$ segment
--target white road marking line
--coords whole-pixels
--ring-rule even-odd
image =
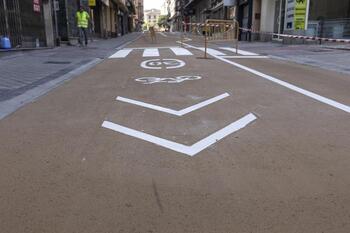
[[[189,146],[178,143],[165,139],[158,137],[129,128],[123,126],[109,121],[103,121],[102,127],[136,138],[158,145],[171,150],[191,156],[195,155],[224,138],[233,133],[238,131],[243,128],[257,119],[257,118],[254,114],[250,113],[220,130],[212,134],[196,143],[191,146]]]
[[[258,56],[259,54],[254,53],[238,49],[237,52],[238,54],[246,56]],[[230,51],[236,53],[236,49],[235,48],[227,47],[220,47],[220,49]]]
[[[227,55],[217,50],[209,48],[207,48],[207,53],[213,56],[225,56]],[[196,48],[202,51],[205,51],[205,48],[201,47],[200,48]]]
[[[133,49],[124,49],[117,51],[117,52],[109,57],[110,58],[124,58],[128,56]]]
[[[127,48],[129,49],[138,50],[153,49],[168,49],[172,47],[134,47],[132,48]],[[177,47],[175,46],[171,46],[175,48]],[[178,48],[180,48],[179,46]]]
[[[178,111],[172,109],[159,106],[139,101],[126,98],[118,96],[116,99],[118,101],[124,102],[151,109],[178,116],[182,116],[199,109],[221,100],[231,95],[227,94],[229,93],[224,93],[224,94],[217,96],[197,104]]]
[[[158,57],[160,56],[159,51],[157,48],[147,48],[149,49],[145,49],[143,53],[143,57]]]
[[[246,71],[254,74],[260,77],[280,85],[296,92],[304,95],[320,102],[341,110],[346,111],[344,112],[350,113],[350,106],[341,103],[328,98],[322,96],[299,87],[281,80],[253,69],[243,65],[234,62],[221,57],[212,55],[213,57],[217,58],[217,59],[242,69]],[[187,47],[196,49],[200,50],[202,49],[185,43],[182,44],[187,46]]]
[[[158,33],[164,37],[168,37],[165,33],[161,32]]]
[[[199,80],[203,78],[200,76],[189,75],[187,76],[180,76],[167,78],[151,77],[146,77],[136,78],[135,81],[147,85],[158,83],[162,83],[175,84],[181,83],[185,81]]]
[[[171,49],[175,54],[175,55],[180,56],[189,56],[194,55],[188,50],[183,48],[173,47],[169,49]]]
[[[270,57],[267,56],[258,56],[260,55],[256,56],[252,56],[246,55],[248,56],[221,56],[221,57],[229,59],[265,59]]]

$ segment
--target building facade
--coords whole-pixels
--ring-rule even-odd
[[[220,0],[178,0],[174,11],[177,11],[178,21],[193,22],[203,22],[207,19],[237,19],[241,27],[261,32],[268,32],[317,36],[335,38],[350,38],[350,0],[316,0]],[[242,31],[240,36],[242,40],[271,40],[271,35],[260,33],[260,34]],[[224,2],[232,4],[225,6]]]
[[[151,9],[149,10],[145,10],[144,15],[144,20],[147,27],[154,26],[152,27],[158,28],[158,21],[160,14],[161,16],[161,11],[157,9]]]
[[[0,36],[8,36],[13,47],[32,47],[53,46],[54,42],[51,8],[51,1],[47,0],[40,1],[38,0],[2,0],[0,3]]]
[[[168,22],[170,27],[170,31],[175,32],[173,31],[177,31],[176,26],[175,28],[176,22],[177,13],[176,10],[176,0],[166,0],[167,8],[167,13],[169,18],[169,22]]]
[[[60,5],[57,14],[58,14],[59,36],[62,41],[71,41],[76,39],[78,35],[75,16],[80,7],[83,6],[89,13],[91,17],[90,36],[96,36],[106,38],[121,36],[132,31],[133,29],[133,17],[135,13],[135,7],[132,0],[97,0],[93,1],[79,0],[59,0]]]
[[[36,47],[55,46],[60,41],[70,44],[75,43],[78,37],[78,30],[76,20],[76,13],[82,5],[89,14],[91,17],[91,23],[89,29],[89,36],[107,38],[121,36],[135,30],[135,19],[143,18],[143,13],[136,12],[136,1],[140,11],[143,12],[143,0],[0,0],[0,36],[6,36],[10,38],[12,47]]]
[[[135,26],[135,30],[137,31],[141,31],[143,23],[144,23],[144,0],[134,0],[135,10],[134,20]]]

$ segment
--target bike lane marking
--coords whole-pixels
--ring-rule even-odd
[[[136,78],[135,81],[141,83],[145,85],[148,85],[158,83],[176,84],[181,83],[185,81],[190,81],[199,80],[203,78],[201,76],[193,75],[186,75],[184,76],[170,77],[166,78],[152,77],[146,77]]]
[[[145,69],[162,70],[163,68],[164,65],[165,67],[165,69],[175,69],[180,68],[185,66],[186,64],[184,61],[176,59],[151,59],[153,60],[149,60],[143,61],[140,65],[141,67]]]
[[[156,105],[151,104],[135,100],[119,96],[115,99],[119,101],[131,104],[154,110],[178,116],[183,116],[191,112],[198,110],[207,106],[211,104],[219,101],[231,95],[227,94],[229,93],[225,93],[209,99],[200,103],[194,105],[183,109],[181,110],[175,110],[168,108],[163,107]]]
[[[210,135],[194,144],[190,146],[185,145],[172,141],[158,137],[139,131],[108,121],[103,121],[102,127],[124,134],[133,137],[146,141],[171,150],[190,156],[194,156],[205,149],[231,134],[238,131],[251,123],[257,119],[256,115],[249,113],[243,117]]]

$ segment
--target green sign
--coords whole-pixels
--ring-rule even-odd
[[[305,30],[306,23],[307,11],[308,0],[295,0],[295,4],[294,19],[294,24],[295,30]]]

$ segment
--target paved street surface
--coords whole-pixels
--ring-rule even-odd
[[[156,232],[241,233],[349,233],[350,229],[350,81],[349,75],[271,58],[241,49],[237,55],[232,47],[213,45],[209,51],[209,59],[203,59],[202,44],[187,40],[182,48],[177,42],[178,38],[171,34],[158,34],[157,43],[152,43],[146,34],[123,49],[112,51],[113,55],[85,73],[59,87],[0,121],[0,232],[13,233],[130,233]]]

